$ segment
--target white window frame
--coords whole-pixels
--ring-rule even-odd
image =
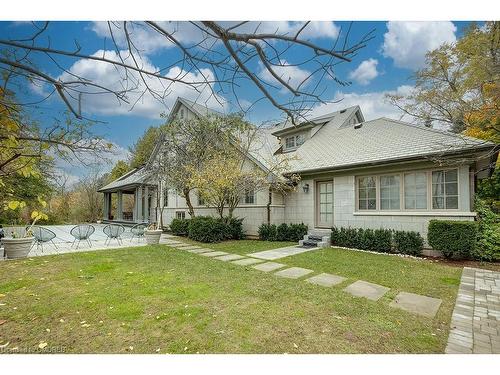
[[[378,210],[383,211],[397,211],[401,210],[401,192],[402,188],[401,183],[401,174],[399,173],[392,173],[388,174],[383,174],[376,176],[377,181],[376,186],[377,189],[378,187],[378,191],[376,195],[378,200],[377,204]],[[399,181],[399,191],[398,196],[399,194],[399,208],[395,209],[391,208],[382,208],[382,201],[381,192],[382,188],[381,183],[381,178],[384,177],[394,177],[392,176],[397,176]],[[391,197],[389,200],[392,200],[392,195]]]
[[[403,192],[403,197],[404,211],[412,211],[417,212],[428,211],[429,209],[429,175],[428,171],[424,171],[420,170],[418,171],[407,171],[403,173],[403,183],[402,181],[403,188],[402,186]],[[404,177],[407,175],[412,174],[416,174],[419,173],[424,173],[426,177],[426,184],[425,182],[426,189],[426,198],[425,200],[426,204],[426,208],[406,208],[406,204],[405,197],[406,196],[405,191]],[[415,194],[415,207],[416,207],[416,192]]]
[[[197,194],[197,200],[198,206],[205,206],[205,203],[199,191]]]
[[[431,169],[409,170],[391,173],[377,173],[360,175],[356,175],[354,184],[355,192],[355,208],[354,212],[365,213],[370,213],[405,212],[458,212],[461,208],[461,185],[460,168],[433,168]],[[432,201],[433,196],[432,185],[432,172],[444,171],[445,172],[450,170],[457,170],[457,197],[458,203],[457,208],[433,208]],[[426,184],[427,188],[426,201],[427,206],[426,209],[406,209],[404,199],[405,195],[404,176],[406,174],[417,173],[420,172],[426,172]],[[385,176],[390,176],[393,175],[400,175],[400,209],[381,209],[380,188],[380,177]],[[359,209],[359,179],[364,177],[374,177],[376,182],[376,209]]]
[[[305,133],[302,132],[284,137],[284,140],[283,147],[285,151],[289,151],[294,150],[301,146],[305,141]],[[292,140],[293,141],[293,145],[288,146],[288,140]]]
[[[164,207],[168,207],[168,203],[169,193],[168,188],[164,188],[163,195],[163,205]]]
[[[186,212],[184,211],[176,211],[175,215],[176,219],[185,219],[186,215]]]
[[[250,205],[252,205],[256,203],[256,193],[254,189],[245,189],[244,195],[243,199],[245,204]],[[252,202],[248,202],[247,198],[250,198],[248,197],[252,197]],[[252,193],[253,194],[249,194],[250,190]]]
[[[439,169],[431,171],[430,176],[431,182],[430,180],[431,190],[430,195],[431,201],[431,205],[430,207],[434,210],[444,210],[449,211],[454,210],[458,210],[460,203],[460,193],[459,176],[459,172],[457,168],[449,168],[447,169]],[[457,188],[457,195],[446,195],[446,183],[447,185],[446,178],[443,183],[444,187],[443,195],[437,196],[438,197],[442,197],[444,204],[445,208],[433,208],[433,200],[434,196],[433,187],[434,183],[432,181],[432,173],[437,172],[443,172],[446,177],[446,172],[450,171],[455,169],[457,172],[457,178],[456,182]],[[457,208],[446,208],[446,197],[457,197]]]

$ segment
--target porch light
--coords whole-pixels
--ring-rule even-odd
[[[307,183],[303,185],[303,190],[305,194],[306,192],[306,195],[309,191],[309,183],[308,185]]]

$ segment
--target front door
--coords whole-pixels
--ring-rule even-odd
[[[318,181],[316,188],[316,218],[317,226],[320,227],[329,228],[333,226],[333,181]]]

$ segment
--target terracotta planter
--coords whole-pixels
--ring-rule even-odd
[[[147,228],[144,232],[145,240],[146,238],[146,243],[151,245],[154,244],[158,244],[162,233],[163,232],[161,229],[155,230],[147,230]]]
[[[5,256],[9,259],[14,259],[23,258],[27,257],[27,256],[30,251],[34,238],[35,237],[29,237],[25,238],[3,238],[2,241],[4,248],[5,252]]]

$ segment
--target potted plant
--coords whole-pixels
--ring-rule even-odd
[[[144,232],[144,234],[147,244],[158,244],[160,240],[161,235],[163,231],[159,227],[157,223],[152,223],[154,224],[150,224]]]

